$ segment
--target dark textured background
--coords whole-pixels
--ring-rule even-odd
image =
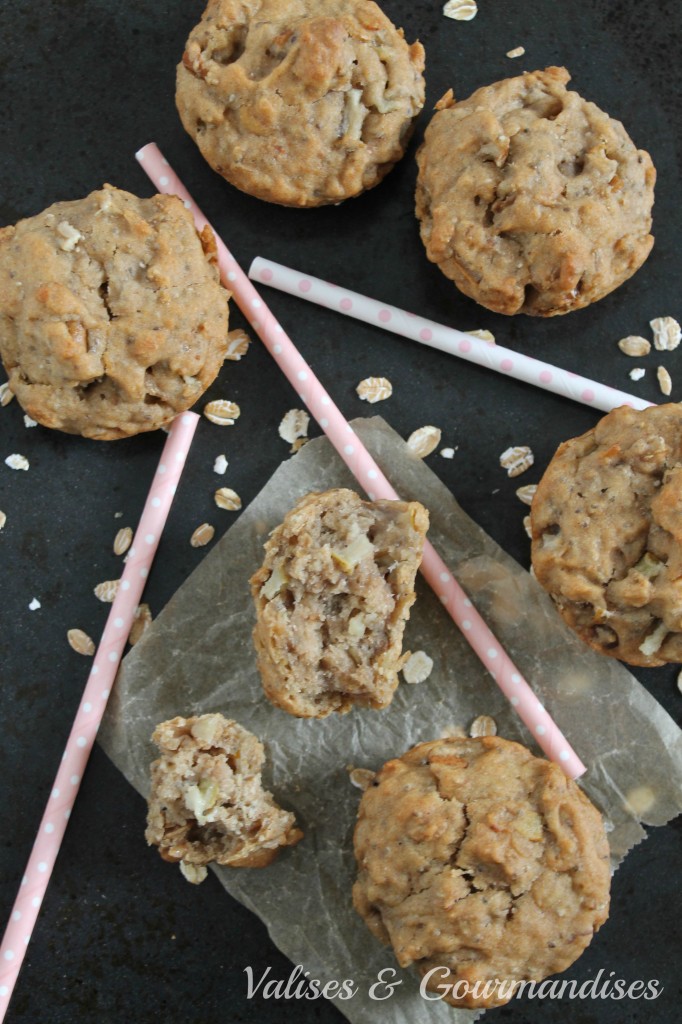
[[[379,188],[340,207],[307,212],[275,208],[239,194],[211,172],[181,127],[174,109],[174,68],[202,3],[137,0],[116,4],[99,0],[1,0],[0,19],[0,224],[36,213],[55,200],[78,198],[107,181],[146,196],[152,188],[132,157],[142,144],[155,139],[244,266],[258,253],[462,328],[489,327],[501,343],[658,401],[654,366],[663,361],[673,375],[673,400],[682,396],[682,351],[646,358],[646,379],[631,386],[626,373],[633,365],[614,344],[627,333],[647,333],[651,317],[679,314],[679,239],[680,5],[678,0],[503,0],[480,0],[480,15],[468,24],[444,19],[439,0],[385,3],[385,10],[427,50],[427,102],[409,155]],[[654,223],[656,246],[645,267],[619,291],[587,310],[546,321],[499,318],[462,297],[424,258],[413,214],[414,152],[433,104],[450,85],[461,98],[490,81],[553,63],[566,64],[580,92],[623,121],[638,145],[650,150],[659,173]],[[91,760],[7,1019],[12,1024],[65,1024],[72,1021],[220,1024],[242,1021],[342,1021],[337,1009],[323,1002],[281,1003],[246,1000],[245,964],[286,979],[291,965],[273,947],[259,921],[224,893],[212,876],[198,889],[188,885],[144,845],[144,804],[96,747]],[[9,518],[0,538],[0,927],[4,927],[89,667],[66,643],[66,630],[77,625],[97,638],[108,610],[93,597],[92,587],[120,572],[110,544],[120,525],[135,526],[164,437],[152,434],[114,443],[91,442],[37,428],[27,431],[16,402],[0,411],[0,506]],[[443,428],[443,444],[460,446],[451,463],[435,455],[429,461],[472,516],[525,565],[529,554],[515,487],[536,480],[559,442],[594,425],[597,413],[273,292],[265,296],[348,417],[378,411],[403,435],[429,421]],[[587,981],[601,969],[628,980],[657,978],[666,990],[656,1002],[516,1003],[493,1014],[509,1024],[564,1021],[601,1024],[679,1020],[680,820],[638,846],[614,878],[612,917],[568,976]],[[221,430],[203,419],[145,595],[157,613],[203,555],[187,543],[194,526],[210,520],[220,534],[234,519],[214,506],[211,494],[221,483],[235,488],[247,504],[289,451],[276,432],[281,417],[298,400],[257,342],[242,363],[227,363],[208,397],[229,396],[243,408],[236,427]],[[682,705],[673,666],[636,674],[679,721]],[[498,455],[510,444],[531,444],[538,469],[511,481],[499,468]],[[395,387],[393,399],[371,410],[357,399],[353,387],[366,375],[388,375]],[[11,472],[1,461],[13,451],[30,458],[29,473]],[[219,481],[211,467],[220,451],[230,459],[228,474]],[[526,56],[513,62],[504,53],[524,44]],[[36,613],[26,607],[34,595],[43,603]]]

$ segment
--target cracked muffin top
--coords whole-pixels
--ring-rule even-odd
[[[228,294],[219,281],[214,259],[215,243],[209,228],[198,237],[191,215],[177,197],[157,195],[145,200],[108,185],[81,200],[56,203],[38,215],[0,230],[0,351],[11,389],[27,414],[41,424],[94,439],[113,440],[159,427],[196,402],[217,375],[227,351]]]
[[[468,297],[498,313],[552,316],[587,306],[617,288],[643,264],[654,242],[650,233],[655,171],[649,154],[636,148],[621,124],[565,86],[571,79],[565,68],[552,67],[482,87],[465,100],[456,103],[451,90],[440,100],[417,156],[419,171],[416,195],[416,212],[428,258]]]
[[[561,445],[541,479],[531,507],[532,561],[536,580],[549,592],[566,622],[594,649],[634,665],[652,667],[682,660],[682,406],[673,403],[637,411],[624,406],[608,414],[590,431]]]
[[[424,103],[424,52],[420,43],[409,44],[372,0],[210,0],[200,23],[191,32],[177,74],[176,101],[181,120],[212,168],[241,190],[262,199],[287,206],[312,207],[339,202],[375,186],[404,154],[414,120]]]
[[[578,786],[555,764],[536,757],[520,744],[491,736],[475,739],[445,739],[421,744],[383,766],[362,797],[354,839],[358,876],[353,889],[353,904],[375,936],[392,947],[401,966],[415,965],[428,988],[439,992],[451,1005],[469,1007],[501,1005],[512,997],[515,985],[524,980],[539,980],[567,968],[579,956],[608,915],[610,881],[609,849],[601,816]]]

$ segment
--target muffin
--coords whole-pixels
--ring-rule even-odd
[[[262,786],[261,771],[264,761],[264,748],[256,737],[236,723],[217,713],[188,718],[176,717],[157,726],[152,736],[161,756],[151,764],[151,787],[145,836],[149,845],[156,845],[163,860],[178,863],[189,882],[200,883],[206,876],[205,864],[212,863],[234,867],[264,867],[271,863],[285,846],[294,846],[304,835],[296,826],[294,815],[280,808]]]
[[[636,149],[622,125],[566,87],[571,75],[563,68],[552,67],[482,87],[467,99],[456,103],[451,90],[440,100],[417,156],[419,171],[416,195],[416,211],[427,256],[463,293],[489,309],[504,314],[558,315],[589,305],[618,287],[644,263],[654,242],[650,233],[655,171],[648,153]]]
[[[409,653],[402,654],[403,630],[415,597],[414,583],[428,526],[428,513],[418,502],[364,501],[350,489],[336,489],[303,497],[266,541],[264,566],[250,579],[258,620],[253,634],[264,691],[273,704],[298,717],[323,717],[333,712],[347,713],[354,705],[382,708],[390,703],[398,683],[398,673]]]
[[[258,198],[287,206],[311,207],[340,202],[376,185],[403,155],[416,117],[424,103],[424,52],[420,43],[409,44],[372,0],[210,0],[200,23],[191,32],[177,74],[176,104],[183,124],[212,168],[238,188]]]
[[[592,430],[561,445],[545,471],[531,507],[532,563],[537,581],[548,591],[566,622],[592,648],[633,665],[653,666],[682,661],[682,405],[668,404],[637,411],[623,406],[604,417]]]
[[[454,1007],[492,1007],[508,1002],[521,980],[537,981],[569,967],[587,946],[608,915],[610,880],[609,851],[601,816],[576,784],[558,766],[534,756],[521,745],[493,736],[472,739],[451,738],[421,744],[385,764],[362,796],[354,838],[358,875],[353,890],[354,906],[376,938],[393,947],[400,966],[415,965],[427,989],[435,991]]]
[[[196,402],[218,374],[227,350],[228,294],[218,281],[214,238],[208,227],[198,236],[190,213],[177,197],[157,195],[145,200],[107,185],[81,200],[56,203],[42,213],[0,230],[0,354],[9,378],[9,386],[28,415],[45,426],[101,440],[120,438],[161,427]]]

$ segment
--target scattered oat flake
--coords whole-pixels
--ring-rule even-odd
[[[530,506],[537,489],[537,484],[528,484],[517,489],[515,493],[519,500],[525,504]]]
[[[235,491],[227,487],[223,487],[215,491],[214,498],[216,505],[224,510],[233,511],[241,509],[242,505],[241,499]]]
[[[138,606],[134,614],[134,618],[128,639],[129,644],[133,646],[139,641],[146,630],[152,624],[152,616],[150,606],[144,602]]]
[[[0,530],[2,530],[6,524],[7,518],[6,514],[4,512],[0,511]]]
[[[518,46],[514,48],[507,51],[506,56],[512,59],[520,57],[525,54],[525,47],[521,46]]]
[[[526,533],[528,537],[532,540],[531,517],[528,515],[523,518],[523,525]]]
[[[221,453],[215,460],[213,468],[214,472],[220,475],[224,475],[228,466],[228,461],[225,455]]]
[[[250,339],[244,330],[238,329],[228,333],[228,345],[225,358],[234,361],[239,361],[246,353],[250,344]]]
[[[641,785],[631,789],[626,795],[626,808],[632,813],[639,817],[651,809],[656,802],[656,795],[652,788],[646,785]]]
[[[24,422],[26,428],[32,428],[37,426],[37,421],[36,421],[26,414],[23,416]]]
[[[496,345],[495,337],[492,332],[486,329],[478,329],[465,332],[470,335],[486,342],[492,345]]]
[[[430,675],[433,668],[433,659],[423,651],[419,650],[411,654],[403,667],[402,672],[404,681],[409,684],[417,684],[425,681]]]
[[[656,372],[658,384],[663,395],[668,396],[671,394],[672,388],[672,380],[668,371],[665,367],[659,366]]]
[[[440,454],[442,458],[449,459],[453,459],[455,454],[455,448],[449,447],[441,449]]]
[[[192,884],[200,884],[207,878],[207,869],[205,865],[196,864],[187,862],[181,860],[179,865],[181,873],[186,880]]]
[[[37,610],[41,608],[41,603],[38,599],[34,597],[30,602],[28,606],[29,610],[33,611]]]
[[[291,446],[290,451],[291,454],[296,454],[302,447],[308,443],[309,438],[305,437],[300,437],[295,440]]]
[[[487,715],[480,715],[471,724],[469,731],[469,736],[474,737],[493,736],[497,734],[497,726],[495,720],[491,717]]]
[[[391,382],[386,377],[370,377],[361,381],[357,386],[356,391],[360,399],[372,404],[385,400],[391,397],[393,390]]]
[[[472,0],[447,0],[443,8],[443,14],[450,19],[461,21],[470,21],[477,15],[477,4]]]
[[[223,399],[217,399],[207,403],[203,411],[204,416],[210,421],[217,425],[222,426],[233,425],[235,421],[240,415],[240,408],[236,403]]]
[[[632,357],[639,357],[646,356],[651,351],[651,343],[646,339],[640,336],[628,336],[618,341],[618,348],[626,355]]]
[[[671,351],[677,348],[682,338],[682,330],[677,320],[672,317],[668,316],[666,317],[656,318],[650,321],[650,326],[653,332],[655,349],[659,351]]]
[[[215,532],[214,527],[208,523],[204,523],[195,529],[190,539],[191,546],[196,547],[201,547],[207,545],[213,539]]]
[[[114,518],[120,518],[123,516],[123,512],[121,511],[114,513]]]
[[[92,639],[82,630],[75,628],[67,631],[67,639],[69,644],[73,650],[82,655],[89,656],[94,655],[95,651],[95,645]]]
[[[440,443],[442,434],[440,429],[432,425],[428,425],[417,429],[410,436],[407,441],[407,445],[412,454],[419,458],[425,458],[435,450]]]
[[[438,737],[442,739],[457,738],[467,738],[467,731],[461,726],[453,724],[443,727]]]
[[[94,593],[97,598],[104,603],[113,603],[119,588],[120,580],[115,580],[105,581],[95,586]]]
[[[506,469],[509,477],[514,477],[520,475],[533,465],[534,461],[534,456],[530,447],[525,446],[508,447],[501,455],[499,461],[502,468]]]
[[[9,382],[3,382],[0,386],[0,406],[6,406],[14,399],[14,395],[9,385]]]
[[[376,772],[363,768],[353,768],[349,766],[349,779],[352,785],[361,790],[364,791],[371,785],[376,775]]]
[[[290,409],[284,416],[279,424],[278,431],[280,437],[291,445],[298,438],[307,436],[310,419],[308,413],[303,410],[297,409]]]
[[[113,544],[113,550],[116,555],[123,555],[129,548],[133,538],[133,532],[131,527],[124,527],[119,530],[116,535]]]
[[[646,370],[641,367],[636,367],[629,371],[628,377],[634,381],[639,381],[645,376]]]
[[[677,678],[677,687],[681,694],[682,692],[682,670],[679,671]]]
[[[30,465],[28,459],[22,455],[18,454],[12,454],[5,458],[6,465],[10,468],[16,470],[22,470],[27,471]]]

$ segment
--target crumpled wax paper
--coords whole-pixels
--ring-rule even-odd
[[[401,982],[390,998],[378,1003],[368,995],[382,968],[396,966],[392,952],[374,939],[350,904],[355,868],[351,839],[361,792],[349,782],[347,766],[377,769],[388,759],[454,725],[466,727],[482,712],[495,718],[500,735],[539,749],[421,577],[404,647],[424,650],[435,660],[431,677],[420,685],[401,684],[391,706],[383,711],[361,710],[320,720],[298,720],[271,705],[262,693],[251,640],[254,617],[247,579],[262,562],[264,540],[298,499],[309,491],[356,484],[325,438],[312,441],[278,469],[268,484],[196,569],[123,662],[100,739],[108,754],[140,793],[148,793],[148,767],[156,753],[149,738],[157,722],[174,717],[219,711],[256,733],[266,745],[268,761],[263,780],[283,806],[293,809],[306,839],[263,870],[217,869],[224,888],[265,921],[274,942],[292,960],[323,981],[353,979],[359,991],[350,1001],[333,1000],[353,1024],[373,1024],[378,1015],[390,1024],[470,1023],[477,1014],[420,998],[416,972],[397,970]],[[662,825],[682,809],[682,733],[665,711],[620,663],[592,652],[565,627],[541,587],[460,509],[450,492],[379,417],[353,425],[403,499],[419,499],[431,512],[430,538],[587,765],[581,784],[606,817],[614,867],[645,834],[640,822]],[[159,860],[159,871],[171,870]]]

